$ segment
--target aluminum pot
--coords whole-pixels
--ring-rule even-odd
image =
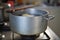
[[[9,13],[10,26],[11,26],[11,30],[19,34],[23,34],[23,35],[35,35],[35,34],[39,34],[45,31],[47,27],[47,22],[48,22],[48,20],[50,20],[54,18],[54,16],[50,16],[48,15],[48,12],[45,11],[39,10],[38,9],[34,9],[34,8],[29,8],[24,11],[19,10],[19,11],[16,11],[14,13]],[[21,14],[27,13],[27,14],[30,14],[31,16],[22,16]],[[16,13],[18,13],[16,14]],[[17,14],[19,14],[17,15]],[[20,15],[19,15],[20,14]]]

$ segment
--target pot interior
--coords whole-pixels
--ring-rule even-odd
[[[19,10],[14,12],[13,14],[17,16],[28,16],[26,15],[30,16],[32,15],[35,16],[39,16],[46,15],[48,13],[46,11],[34,9],[35,8],[27,8],[29,9],[25,9],[24,11]]]

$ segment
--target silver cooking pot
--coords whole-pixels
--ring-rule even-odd
[[[52,20],[54,17],[55,16],[48,15],[48,12],[36,9],[32,8],[28,8],[30,9],[26,9],[25,11],[18,10],[20,11],[16,11],[13,13],[9,13],[9,18],[10,22],[11,30],[17,33],[25,35],[32,35],[39,34],[45,31],[47,27],[47,24],[48,20]],[[28,14],[32,16],[23,16],[21,15],[25,13],[27,13]],[[18,15],[17,16],[17,14],[18,14]]]

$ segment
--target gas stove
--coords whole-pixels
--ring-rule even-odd
[[[19,34],[12,32],[9,26],[0,26],[3,28],[1,30],[3,31],[0,31],[0,39],[3,40],[21,40],[21,36]],[[56,38],[54,38],[52,34],[51,34],[52,36],[49,35],[50,33],[48,34],[47,32],[49,28],[48,26],[45,32],[40,34],[40,36],[35,40],[58,40],[57,36],[55,35]],[[49,30],[49,32],[50,32],[50,31]],[[51,39],[51,37],[52,37],[52,38]],[[33,38],[33,40],[34,40],[34,39]]]
[[[20,37],[21,36],[11,31],[5,32],[7,31],[3,32],[2,31],[2,35],[1,39],[4,40],[21,40]],[[50,40],[50,38],[45,32],[41,34],[40,34],[39,38],[35,39],[38,40]],[[31,40],[32,40],[32,39],[31,38]],[[34,40],[34,39],[33,38],[33,40]]]

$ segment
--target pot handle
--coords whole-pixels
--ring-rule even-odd
[[[49,21],[50,20],[54,19],[55,17],[52,15],[48,15],[48,17],[44,17],[45,19]]]

